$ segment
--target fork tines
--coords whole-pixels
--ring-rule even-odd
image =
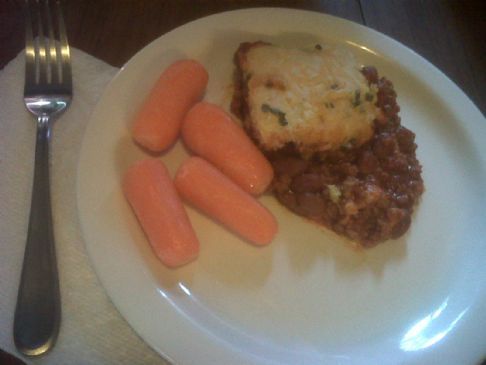
[[[70,52],[66,34],[65,26],[60,5],[59,0],[26,0],[26,67],[25,94],[38,92],[36,85],[42,88],[43,93],[62,93],[67,90],[71,90],[71,79]]]

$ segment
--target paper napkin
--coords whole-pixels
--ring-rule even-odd
[[[24,359],[27,363],[40,364],[104,364],[167,364],[164,360],[141,340],[117,311],[100,285],[87,256],[80,230],[76,205],[76,179],[77,163],[84,132],[90,115],[104,88],[116,73],[117,69],[77,49],[71,49],[73,74],[73,101],[69,108],[53,126],[51,144],[51,190],[54,226],[62,302],[62,323],[57,344],[51,352],[42,357],[34,359]],[[13,319],[26,239],[32,187],[36,125],[33,117],[26,109],[23,102],[24,56],[22,52],[0,72],[0,348],[21,358],[14,345],[12,336]]]

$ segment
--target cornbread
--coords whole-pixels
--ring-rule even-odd
[[[243,79],[247,79],[249,116],[255,136],[262,147],[267,150],[276,150],[288,143],[293,143],[299,151],[305,154],[334,149],[346,144],[360,145],[370,139],[373,133],[373,121],[381,111],[375,105],[377,88],[367,82],[360,70],[360,66],[351,53],[343,49],[328,47],[319,47],[307,50],[285,48],[259,42],[248,50],[239,64]]]

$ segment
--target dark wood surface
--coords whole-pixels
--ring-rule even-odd
[[[115,66],[121,66],[140,49],[151,41],[170,30],[189,21],[214,13],[241,8],[265,6],[277,6],[306,9],[326,13],[348,19],[368,26],[392,37],[422,55],[441,70],[459,86],[485,114],[486,106],[486,1],[478,0],[299,0],[113,0],[71,0],[64,3],[68,33],[71,44]],[[24,27],[21,0],[0,0],[0,69],[23,48]]]
[[[386,34],[409,47],[438,67],[468,95],[485,115],[486,111],[486,1],[479,0],[280,0],[69,0],[64,2],[64,11],[70,44],[115,66],[121,66],[144,46],[161,35],[189,21],[222,11],[253,7],[274,6],[306,9],[334,15],[362,24]],[[23,0],[0,0],[0,69],[4,66],[24,48],[24,35]],[[0,349],[0,364],[21,364],[15,360],[10,360]]]

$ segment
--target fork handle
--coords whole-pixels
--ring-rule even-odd
[[[57,339],[60,323],[60,295],[52,221],[49,180],[49,151],[50,125],[48,116],[38,117],[35,156],[34,179],[33,185],[31,207],[26,245],[14,321],[14,342],[19,351],[28,356],[35,356],[43,354],[51,348]]]

